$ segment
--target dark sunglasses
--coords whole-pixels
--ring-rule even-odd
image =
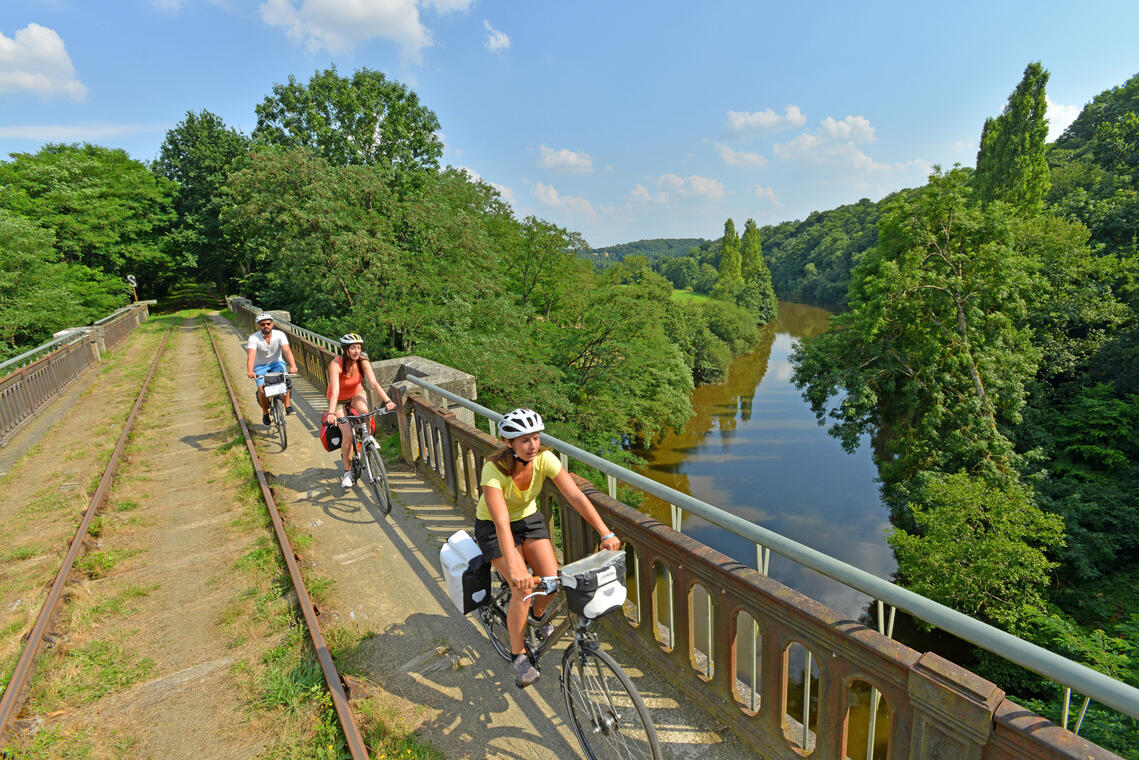
[[[269,325],[273,324],[273,320],[263,320],[265,321],[257,322],[258,326],[260,326],[269,324]]]

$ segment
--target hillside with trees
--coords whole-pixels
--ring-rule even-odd
[[[1135,223],[1136,79],[1098,97],[1054,146],[1046,146],[1046,69],[1033,62],[999,114],[983,124],[976,169],[935,170],[927,185],[882,202],[873,244],[853,256],[845,310],[832,319],[832,331],[801,343],[793,359],[796,379],[818,416],[850,450],[862,436],[874,436],[882,487],[895,526],[888,539],[897,556],[900,579],[913,590],[1131,683],[1139,683],[1139,462],[1136,441],[1139,407],[1132,367],[1136,367],[1138,254]],[[982,657],[980,671],[1046,714],[1057,714],[1058,688],[1024,671]],[[1139,757],[1137,727],[1095,707],[1083,734],[1129,757]]]

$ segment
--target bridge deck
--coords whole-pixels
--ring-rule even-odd
[[[441,748],[447,757],[565,758],[579,756],[579,748],[565,719],[565,710],[558,684],[556,653],[547,654],[544,676],[534,687],[520,691],[474,619],[461,616],[448,600],[438,566],[438,548],[454,530],[471,527],[468,519],[458,514],[424,481],[408,468],[397,468],[391,475],[395,507],[388,518],[368,509],[358,493],[339,487],[340,455],[324,452],[317,439],[320,412],[327,408],[323,390],[298,377],[293,398],[298,413],[290,419],[290,447],[282,454],[271,440],[264,447],[263,461],[279,503],[287,505],[291,520],[307,529],[315,540],[304,556],[313,562],[317,574],[334,580],[334,607],[321,613],[333,623],[357,625],[375,634],[363,644],[358,661],[392,701],[422,706],[405,714],[415,715],[421,735]],[[730,734],[693,709],[686,709],[673,698],[674,690],[650,677],[628,652],[617,652],[651,709],[669,758],[739,758],[754,754]],[[244,335],[219,317],[213,323],[231,378],[245,378]],[[247,380],[236,380],[247,419],[259,421],[260,413]]]

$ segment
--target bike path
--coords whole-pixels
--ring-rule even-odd
[[[295,380],[292,401],[297,414],[289,417],[289,447],[284,453],[270,430],[260,424],[261,413],[245,371],[245,334],[216,314],[211,322],[225,365],[257,442],[276,499],[287,511],[288,519],[313,536],[303,554],[303,560],[316,576],[330,579],[335,584],[320,618],[326,629],[345,624],[370,633],[347,657],[348,670],[362,671],[380,689],[375,698],[409,728],[413,728],[450,758],[510,758],[541,760],[582,756],[568,723],[559,683],[560,652],[552,651],[542,659],[543,677],[530,689],[516,689],[507,663],[497,656],[474,616],[464,617],[450,604],[438,564],[438,548],[455,529],[471,530],[471,521],[442,501],[441,496],[405,464],[390,472],[394,506],[390,516],[381,515],[363,486],[342,489],[340,452],[324,452],[318,439],[320,413],[327,409],[324,391],[302,377]],[[737,758],[754,755],[723,727],[677,701],[675,689],[647,674],[627,651],[613,653],[633,679],[652,713],[667,758]]]

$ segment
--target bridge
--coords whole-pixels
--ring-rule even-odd
[[[889,638],[890,610],[898,607],[1050,677],[1133,717],[1139,717],[1138,691],[869,576],[654,483],[553,439],[564,462],[571,458],[601,469],[609,481],[604,493],[580,478],[583,489],[626,543],[629,556],[629,603],[607,632],[645,697],[669,757],[884,758],[1113,758],[1113,754],[1008,700],[1001,689],[935,654],[917,652]],[[305,558],[336,584],[336,602],[322,613],[328,623],[351,621],[376,631],[369,674],[391,696],[418,704],[426,716],[419,729],[450,757],[575,757],[552,672],[526,691],[515,691],[473,620],[459,616],[446,598],[437,564],[438,546],[453,530],[470,527],[482,460],[494,448],[493,413],[477,405],[476,377],[415,357],[373,363],[378,377],[399,405],[398,427],[405,466],[391,473],[397,507],[388,519],[372,512],[338,485],[339,457],[324,453],[315,439],[333,342],[280,319],[303,373],[294,393],[293,444],[283,453],[266,441],[262,453],[277,499],[290,505],[291,518],[314,536]],[[618,482],[642,488],[757,543],[757,569],[744,566],[616,500]],[[862,590],[881,602],[877,631],[776,583],[762,573],[773,551]],[[254,304],[232,297],[228,303],[235,323],[212,320],[230,377],[244,376],[244,337],[253,331]],[[555,488],[541,498],[545,515],[559,514],[565,558],[571,560],[594,549],[595,539],[570,508],[563,511]],[[242,394],[247,420],[261,413],[250,394]],[[0,383],[0,421],[5,415]]]

